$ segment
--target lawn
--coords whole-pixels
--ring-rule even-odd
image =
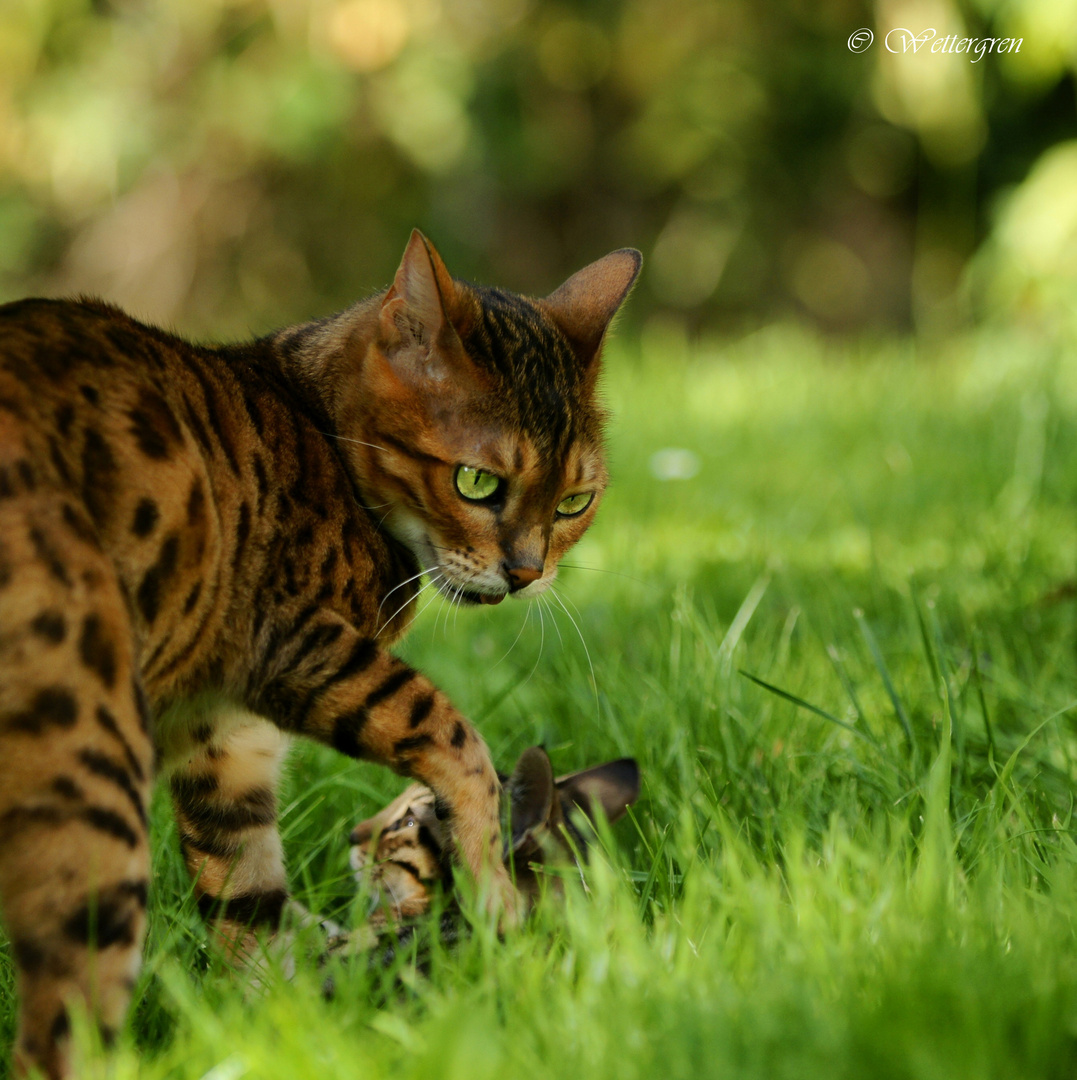
[[[836,345],[778,326],[733,343],[689,346],[673,332],[654,326],[638,340],[617,341],[607,357],[613,484],[595,527],[571,554],[550,602],[457,612],[435,603],[425,610],[404,650],[476,720],[503,768],[527,745],[544,743],[560,772],[629,753],[640,761],[644,791],[632,815],[607,833],[588,882],[501,942],[485,925],[451,950],[432,945],[420,972],[407,948],[387,965],[334,963],[335,997],[321,994],[325,971],[307,961],[292,983],[271,976],[256,994],[213,959],[183,872],[165,800],[158,798],[151,934],[136,1007],[118,1050],[105,1057],[83,1038],[83,1077],[208,1080],[314,1077],[485,1078],[902,1078],[1069,1077],[1077,1073],[1077,849],[1072,796],[1077,768],[1077,366],[1065,352],[1031,337],[986,333],[925,353],[906,343]],[[353,923],[359,917],[347,868],[347,830],[401,787],[390,773],[301,746],[291,761],[282,820],[294,889],[310,907]],[[4,1043],[12,1037],[10,959],[0,952]]]

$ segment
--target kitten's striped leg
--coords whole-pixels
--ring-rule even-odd
[[[251,715],[250,722],[239,726],[217,741],[210,732],[205,746],[180,770],[172,775],[170,783],[185,862],[195,884],[199,906],[221,943],[236,960],[245,964],[257,961],[259,934],[276,933],[288,897],[282,849],[277,827],[276,787],[287,740],[277,728]]]
[[[153,760],[145,706],[136,679],[127,609],[110,565],[96,548],[89,523],[71,506],[38,494],[16,514],[10,501],[0,505],[0,901],[16,964],[20,1009],[14,1056],[16,1078],[36,1068],[52,1080],[68,1076],[69,1006],[79,1004],[96,1016],[106,1038],[120,1027],[138,969],[144,929],[149,863],[145,809]]]
[[[480,880],[489,877],[491,909],[500,910],[504,923],[513,923],[517,915],[517,897],[502,861],[499,813],[500,785],[487,748],[480,735],[425,676],[389,654],[333,615],[311,621],[279,650],[284,673],[266,682],[258,696],[258,707],[285,728],[319,740],[352,757],[376,761],[431,787],[451,821],[458,851],[467,867]]]

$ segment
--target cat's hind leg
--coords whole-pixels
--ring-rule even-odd
[[[260,935],[276,933],[289,898],[277,819],[276,786],[288,739],[276,728],[252,714],[221,714],[196,728],[202,743],[169,779],[184,858],[194,884],[200,910],[213,929],[219,944],[240,965],[257,964]]]
[[[149,866],[146,809],[153,761],[148,718],[138,682],[128,610],[114,570],[97,545],[92,524],[81,509],[61,495],[36,489],[29,466],[12,474],[24,481],[24,492],[0,500],[0,910],[16,964],[20,1009],[14,1056],[16,1078],[36,1068],[52,1080],[68,1077],[69,1009],[78,1005],[96,1017],[106,1038],[121,1025],[138,970],[144,930]]]

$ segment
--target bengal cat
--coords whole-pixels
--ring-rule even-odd
[[[490,907],[511,922],[517,901],[500,857],[499,784],[483,740],[429,680],[387,651],[408,627],[422,574],[462,604],[498,603],[507,595],[534,596],[551,584],[560,558],[591,523],[606,483],[596,386],[603,336],[640,270],[639,252],[619,250],[584,268],[543,300],[454,281],[433,246],[415,231],[390,288],[336,315],[238,346],[197,347],[97,301],[28,300],[0,307],[0,902],[16,965],[20,1004],[14,1075],[38,1068],[52,1080],[69,1076],[68,1005],[85,1002],[108,1037],[121,1023],[139,967],[149,872],[146,808],[153,776],[169,777],[183,850],[203,910],[221,940],[240,955],[278,925],[288,892],[275,812],[278,769],[288,735],[306,735],[351,756],[380,762],[431,787],[449,814],[456,847],[473,874],[485,875]]]
[[[620,759],[555,779],[548,755],[540,746],[524,751],[510,776],[501,776],[503,805],[508,817],[503,857],[523,898],[530,904],[539,896],[545,876],[556,888],[557,874],[545,875],[544,869],[574,864],[587,850],[588,836],[577,813],[593,823],[599,811],[613,824],[639,796],[638,764],[631,758]],[[453,878],[449,836],[435,794],[423,784],[412,784],[378,813],[357,825],[350,835],[352,868],[359,883],[370,890],[372,906],[369,924],[376,929],[394,921],[427,913],[435,889],[451,890]]]

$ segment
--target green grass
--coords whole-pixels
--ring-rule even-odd
[[[561,771],[628,753],[639,758],[645,787],[632,818],[617,825],[590,874],[590,896],[577,890],[502,943],[484,926],[453,950],[434,949],[428,974],[417,974],[406,950],[389,969],[335,965],[336,998],[324,1001],[315,963],[253,995],[211,957],[180,866],[167,809],[159,800],[151,938],[137,1005],[120,1049],[106,1058],[87,1044],[83,1075],[175,1080],[318,1077],[602,1078],[757,1077],[959,1078],[1072,1076],[1077,1068],[1077,849],[1072,810],[1077,757],[1077,519],[1077,370],[1067,356],[1033,340],[982,336],[927,358],[908,345],[830,346],[779,327],[733,345],[694,351],[659,332],[610,353],[613,486],[593,531],[569,557],[558,588],[587,645],[557,605],[425,613],[405,650],[476,719],[503,766],[527,745],[543,742]],[[391,774],[303,746],[292,757],[283,822],[294,888],[311,907],[353,921],[346,830],[400,788]],[[700,464],[693,479],[658,481],[649,470],[653,453],[668,446],[692,450]],[[1,966],[4,1034],[11,1038],[10,965]]]

